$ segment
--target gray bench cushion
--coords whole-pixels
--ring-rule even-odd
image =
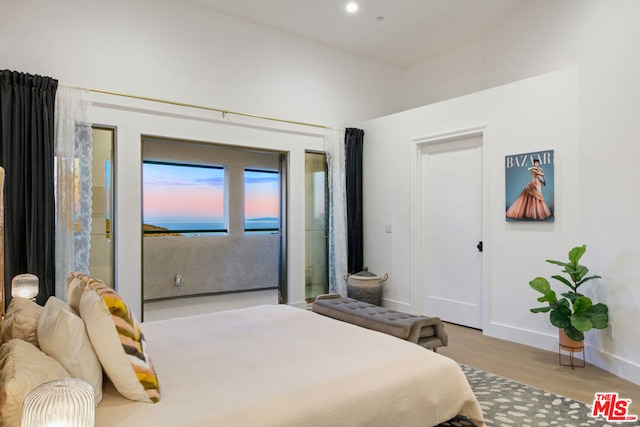
[[[433,350],[438,347],[447,345],[447,336],[441,321],[439,317],[431,317],[419,316],[391,310],[350,298],[342,297],[338,294],[319,295],[312,305],[312,310],[317,313],[366,328],[388,334],[420,345]]]

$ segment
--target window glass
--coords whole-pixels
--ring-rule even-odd
[[[113,187],[113,174],[115,167],[113,154],[115,142],[115,129],[108,128],[92,127],[92,211],[91,234],[89,262],[89,272],[93,275],[99,277],[109,286],[115,287],[114,278],[114,235],[112,226],[114,222],[112,204],[114,196]]]
[[[156,235],[173,235],[192,236],[204,233],[227,233],[224,213],[224,192],[225,188],[224,177],[224,168],[217,166],[210,166],[144,161],[143,166],[143,212],[144,232],[145,236]]]
[[[277,233],[279,230],[279,196],[280,192],[279,173],[276,171],[245,169],[244,176],[245,189],[244,210],[244,227],[246,233]]]
[[[305,157],[305,292],[306,303],[311,304],[318,295],[329,293],[328,230],[328,199],[326,154],[322,153],[306,152]]]

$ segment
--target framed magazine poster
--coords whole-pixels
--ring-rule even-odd
[[[505,156],[506,207],[506,221],[537,221],[554,222],[554,150],[546,150]]]

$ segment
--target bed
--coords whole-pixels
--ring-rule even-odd
[[[182,318],[144,323],[143,327],[160,383],[161,400],[154,404],[135,402],[122,398],[110,384],[106,385],[103,399],[96,411],[96,426],[279,426],[432,426],[461,414],[468,416],[479,426],[483,425],[481,411],[464,375],[455,362],[418,346],[393,337],[327,318],[309,311],[282,305],[257,307]]]
[[[462,370],[453,360],[401,339],[340,321],[307,310],[285,305],[268,305],[139,324],[116,292],[91,276],[71,273],[66,302],[51,296],[44,307],[18,297],[12,300],[2,325],[2,345],[0,352],[0,426],[20,426],[21,398],[35,386],[53,378],[76,377],[85,379],[94,389],[97,401],[95,427],[122,427],[301,426],[433,426],[459,415],[466,415],[479,427],[484,426],[481,409]]]

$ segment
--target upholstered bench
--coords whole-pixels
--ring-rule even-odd
[[[338,294],[325,294],[317,297],[312,306],[312,310],[317,313],[366,328],[384,333],[415,343],[437,352],[437,348],[447,345],[448,339],[440,318],[420,316],[390,310],[351,298],[343,297]]]

